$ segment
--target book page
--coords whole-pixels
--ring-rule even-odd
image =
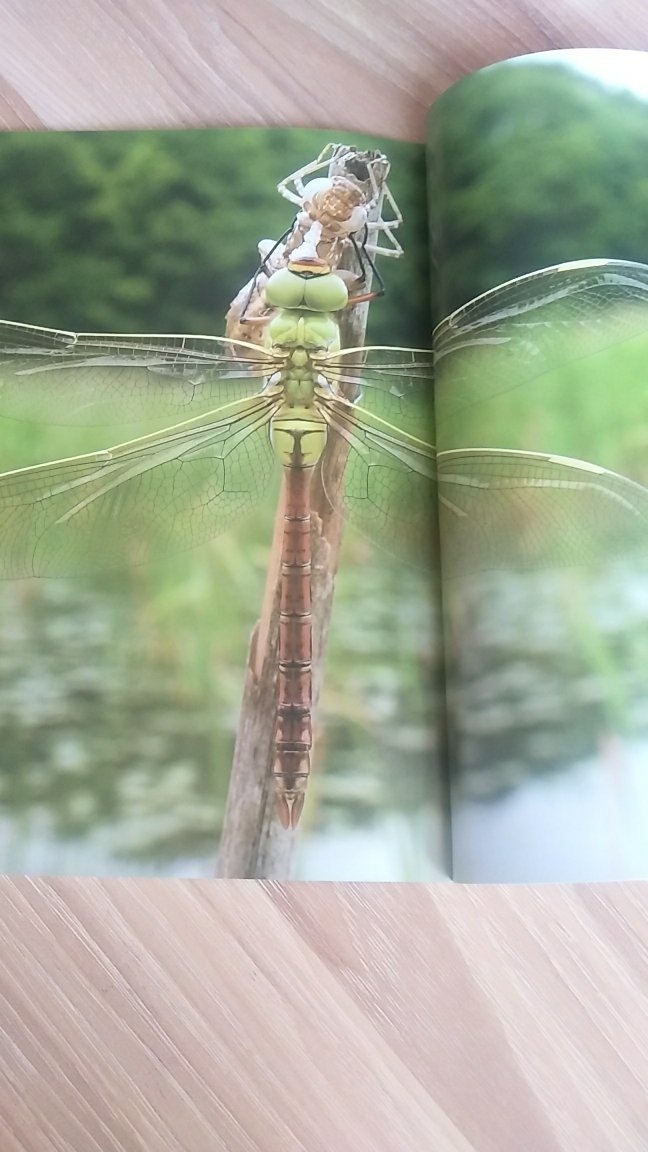
[[[648,57],[632,52],[568,51],[509,60],[471,76],[446,92],[430,114],[430,210],[436,267],[436,402],[445,631],[449,658],[447,715],[452,782],[453,877],[463,881],[587,881],[648,877],[648,342]]]
[[[417,570],[404,555],[409,545],[422,556],[427,521],[433,527],[429,384],[412,348],[430,348],[423,148],[365,137],[347,140],[355,155],[384,152],[389,170],[377,206],[367,172],[351,165],[347,182],[328,186],[331,132],[228,128],[208,131],[3,134],[0,138],[0,574],[0,871],[145,875],[213,875],[225,825],[233,759],[263,710],[272,712],[272,729],[248,757],[258,785],[237,802],[236,819],[258,825],[266,806],[275,844],[290,841],[295,877],[305,879],[423,879],[440,869],[441,792],[436,777],[438,727],[431,713],[431,686],[440,663],[429,553]],[[283,463],[316,464],[328,428],[327,450],[339,438],[347,470],[319,496],[329,516],[348,514],[340,555],[314,554],[312,592],[301,579],[302,552],[284,559],[293,580],[281,603],[286,644],[250,706],[243,692],[254,672]],[[304,747],[296,780],[307,800],[297,828],[284,829],[273,812],[272,790],[284,804],[294,731]],[[304,621],[312,598],[314,617],[336,583],[327,645],[315,634],[314,689],[304,682],[309,640]],[[365,344],[390,347],[360,355],[362,371],[336,352],[370,289]],[[275,272],[288,280],[273,306],[266,299]],[[283,752],[274,722],[282,706]],[[304,512],[291,520],[293,544]],[[335,399],[349,385],[354,403]],[[327,276],[334,296],[320,293]]]

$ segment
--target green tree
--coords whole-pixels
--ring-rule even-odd
[[[0,135],[0,312],[5,318],[55,327],[99,331],[222,333],[229,302],[256,269],[258,240],[278,237],[292,223],[292,209],[276,192],[276,183],[317,155],[330,138],[330,133],[303,130],[221,129],[207,130],[86,133],[21,133]],[[422,147],[394,142],[385,146],[393,161],[393,187],[404,213],[403,242],[407,255],[406,261],[381,261],[388,294],[375,308],[382,338],[387,330],[403,343],[420,343],[428,334],[424,160]],[[375,138],[352,138],[359,146],[376,147]]]
[[[625,91],[608,89],[599,80],[567,66],[531,63],[522,58],[478,72],[451,89],[435,105],[430,118],[430,162],[429,205],[436,276],[436,311],[439,318],[474,296],[517,275],[564,261],[598,257],[648,261],[648,120],[645,101]]]

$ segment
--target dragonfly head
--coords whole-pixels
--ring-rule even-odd
[[[272,274],[264,289],[265,301],[269,306],[283,310],[293,310],[297,309],[323,313],[337,312],[346,306],[348,299],[348,291],[345,283],[340,277],[330,271],[329,266],[322,261],[310,259],[289,265]]]

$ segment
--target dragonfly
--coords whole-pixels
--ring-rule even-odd
[[[648,526],[648,487],[590,461],[546,453],[466,446],[437,452],[441,554],[445,578],[454,578],[482,569],[530,569],[586,565],[644,548]],[[471,300],[444,319],[434,331],[435,367],[435,412],[438,441],[472,409],[479,412],[479,406],[572,361],[588,357],[648,332],[648,266],[637,262],[601,258],[557,264],[511,280]]]
[[[495,288],[451,315],[435,330],[434,350],[387,347],[341,348],[339,318],[348,301],[348,286],[322,259],[291,261],[268,276],[263,295],[269,318],[260,345],[216,337],[80,334],[3,321],[0,325],[0,411],[9,416],[88,425],[171,418],[173,425],[105,450],[0,474],[0,577],[59,576],[136,563],[203,542],[232,527],[264,496],[276,466],[283,468],[285,487],[276,735],[272,770],[278,815],[285,828],[297,826],[310,773],[312,686],[312,628],[310,574],[310,501],[314,475],[320,474],[327,445],[338,446],[347,462],[334,480],[322,474],[322,485],[332,508],[344,507],[354,524],[391,551],[430,568],[435,560],[435,507],[439,507],[444,572],[452,576],[484,567],[538,565],[537,555],[511,526],[515,505],[544,505],[562,528],[560,562],[581,562],[597,532],[609,539],[648,524],[648,488],[590,462],[540,453],[473,447],[436,451],[432,441],[432,368],[436,359],[438,412],[442,417],[521,384],[551,367],[557,322],[583,332],[583,351],[604,347],[646,327],[647,266],[604,260],[554,266]],[[498,350],[497,371],[482,370],[478,387],[464,360],[475,351]],[[615,304],[632,305],[622,328],[601,321]]]
[[[296,827],[303,807],[312,747],[311,491],[316,470],[332,509],[343,506],[359,527],[391,550],[425,564],[432,546],[435,456],[431,440],[431,351],[384,347],[340,348],[340,315],[349,302],[347,284],[326,262],[314,255],[273,271],[262,290],[269,315],[261,345],[218,337],[82,334],[0,321],[0,411],[7,416],[86,425],[172,419],[171,425],[108,449],[0,474],[0,577],[59,576],[137,563],[206,541],[236,524],[266,494],[276,465],[284,470],[284,507],[274,763],[272,767],[277,811],[284,829]],[[326,447],[339,448],[346,466],[327,473],[322,468]]]

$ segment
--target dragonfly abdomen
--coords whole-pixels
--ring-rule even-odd
[[[311,402],[314,398],[314,376],[307,372],[286,373],[284,403],[271,421],[271,438],[275,452],[284,468],[285,496],[281,572],[277,723],[275,740],[276,756],[273,770],[279,819],[285,828],[295,827],[303,807],[305,791],[310,771],[310,753],[312,745],[312,623],[311,600],[311,483],[314,469],[326,445],[327,424],[316,405]]]
[[[312,745],[312,653],[310,491],[314,465],[294,464],[285,469],[285,504],[282,549],[279,640],[277,722],[275,743],[276,755],[273,771],[279,819],[285,828],[295,827],[301,814],[310,768],[310,753]],[[294,441],[294,454],[299,455],[299,438]]]

